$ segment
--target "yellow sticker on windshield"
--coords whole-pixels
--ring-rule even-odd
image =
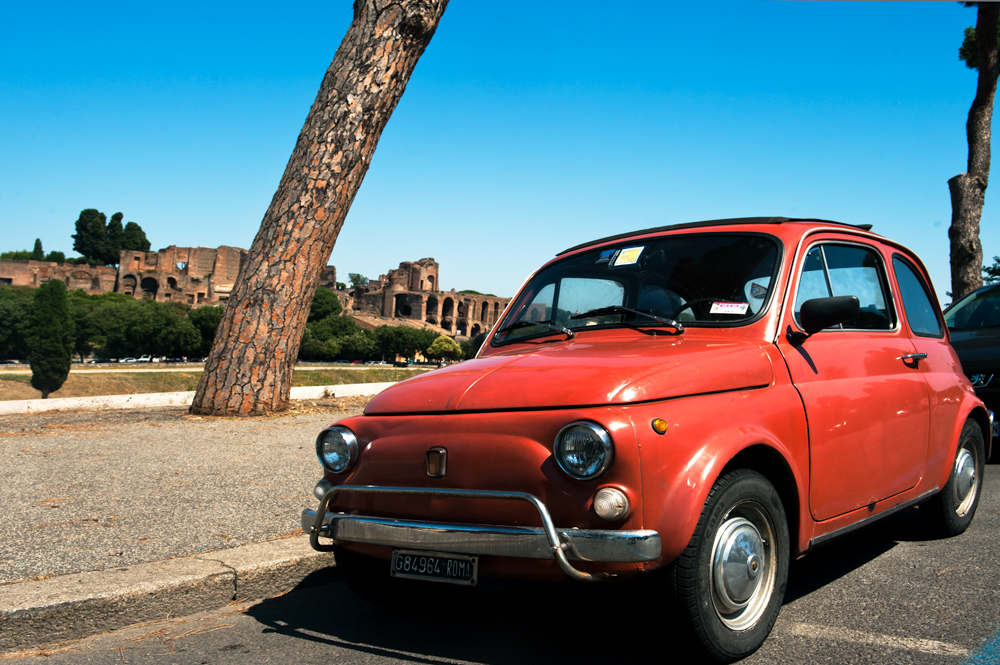
[[[636,264],[640,255],[644,248],[644,246],[623,248],[614,260],[612,265],[616,267]]]

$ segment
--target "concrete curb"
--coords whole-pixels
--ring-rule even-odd
[[[56,410],[81,409],[117,409],[174,406],[188,406],[192,403],[195,391],[181,392],[72,398],[57,398],[29,400],[16,400],[0,401],[0,414],[33,413]],[[377,394],[395,382],[352,384],[328,386],[292,387],[289,395],[293,399],[315,399]]]
[[[264,598],[287,592],[312,573],[334,565],[333,554],[316,552],[309,545],[308,536],[298,536],[196,555],[92,572],[63,575],[39,581],[28,581],[0,586],[0,653],[52,644],[85,637],[146,621],[163,619],[221,607],[234,600]]]

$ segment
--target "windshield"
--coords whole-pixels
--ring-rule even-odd
[[[949,329],[958,330],[992,328],[1000,327],[1000,284],[974,292],[958,302],[945,313],[945,321]]]
[[[757,234],[700,233],[654,238],[598,248],[555,263],[538,273],[526,286],[499,327],[493,343],[507,343],[533,337],[559,335],[559,327],[571,331],[597,327],[619,326],[656,327],[669,326],[672,320],[681,326],[709,327],[741,325],[753,319],[767,306],[779,261],[779,245],[773,237]],[[605,308],[627,308],[658,317],[662,321],[625,310],[607,312]]]

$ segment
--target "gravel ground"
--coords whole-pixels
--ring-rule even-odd
[[[0,584],[76,572],[97,570],[228,548],[299,533],[300,510],[316,503],[311,490],[322,473],[314,451],[315,436],[325,425],[360,412],[369,398],[348,398],[320,403],[296,403],[291,413],[277,417],[240,419],[191,416],[179,408],[108,411],[51,412],[0,417],[0,506]]]

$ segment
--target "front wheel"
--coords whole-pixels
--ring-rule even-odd
[[[787,521],[781,500],[771,483],[759,473],[749,470],[736,470],[720,478],[711,490],[690,543],[680,557],[671,567],[669,576],[677,611],[685,633],[693,637],[694,646],[714,662],[731,662],[747,656],[757,650],[769,634],[780,609],[787,581],[790,551]]]
[[[925,525],[932,534],[941,537],[949,537],[961,534],[969,527],[979,503],[984,466],[985,448],[983,434],[978,423],[969,418],[963,427],[960,437],[959,445],[950,476],[945,486],[941,491],[920,507],[921,516]]]

